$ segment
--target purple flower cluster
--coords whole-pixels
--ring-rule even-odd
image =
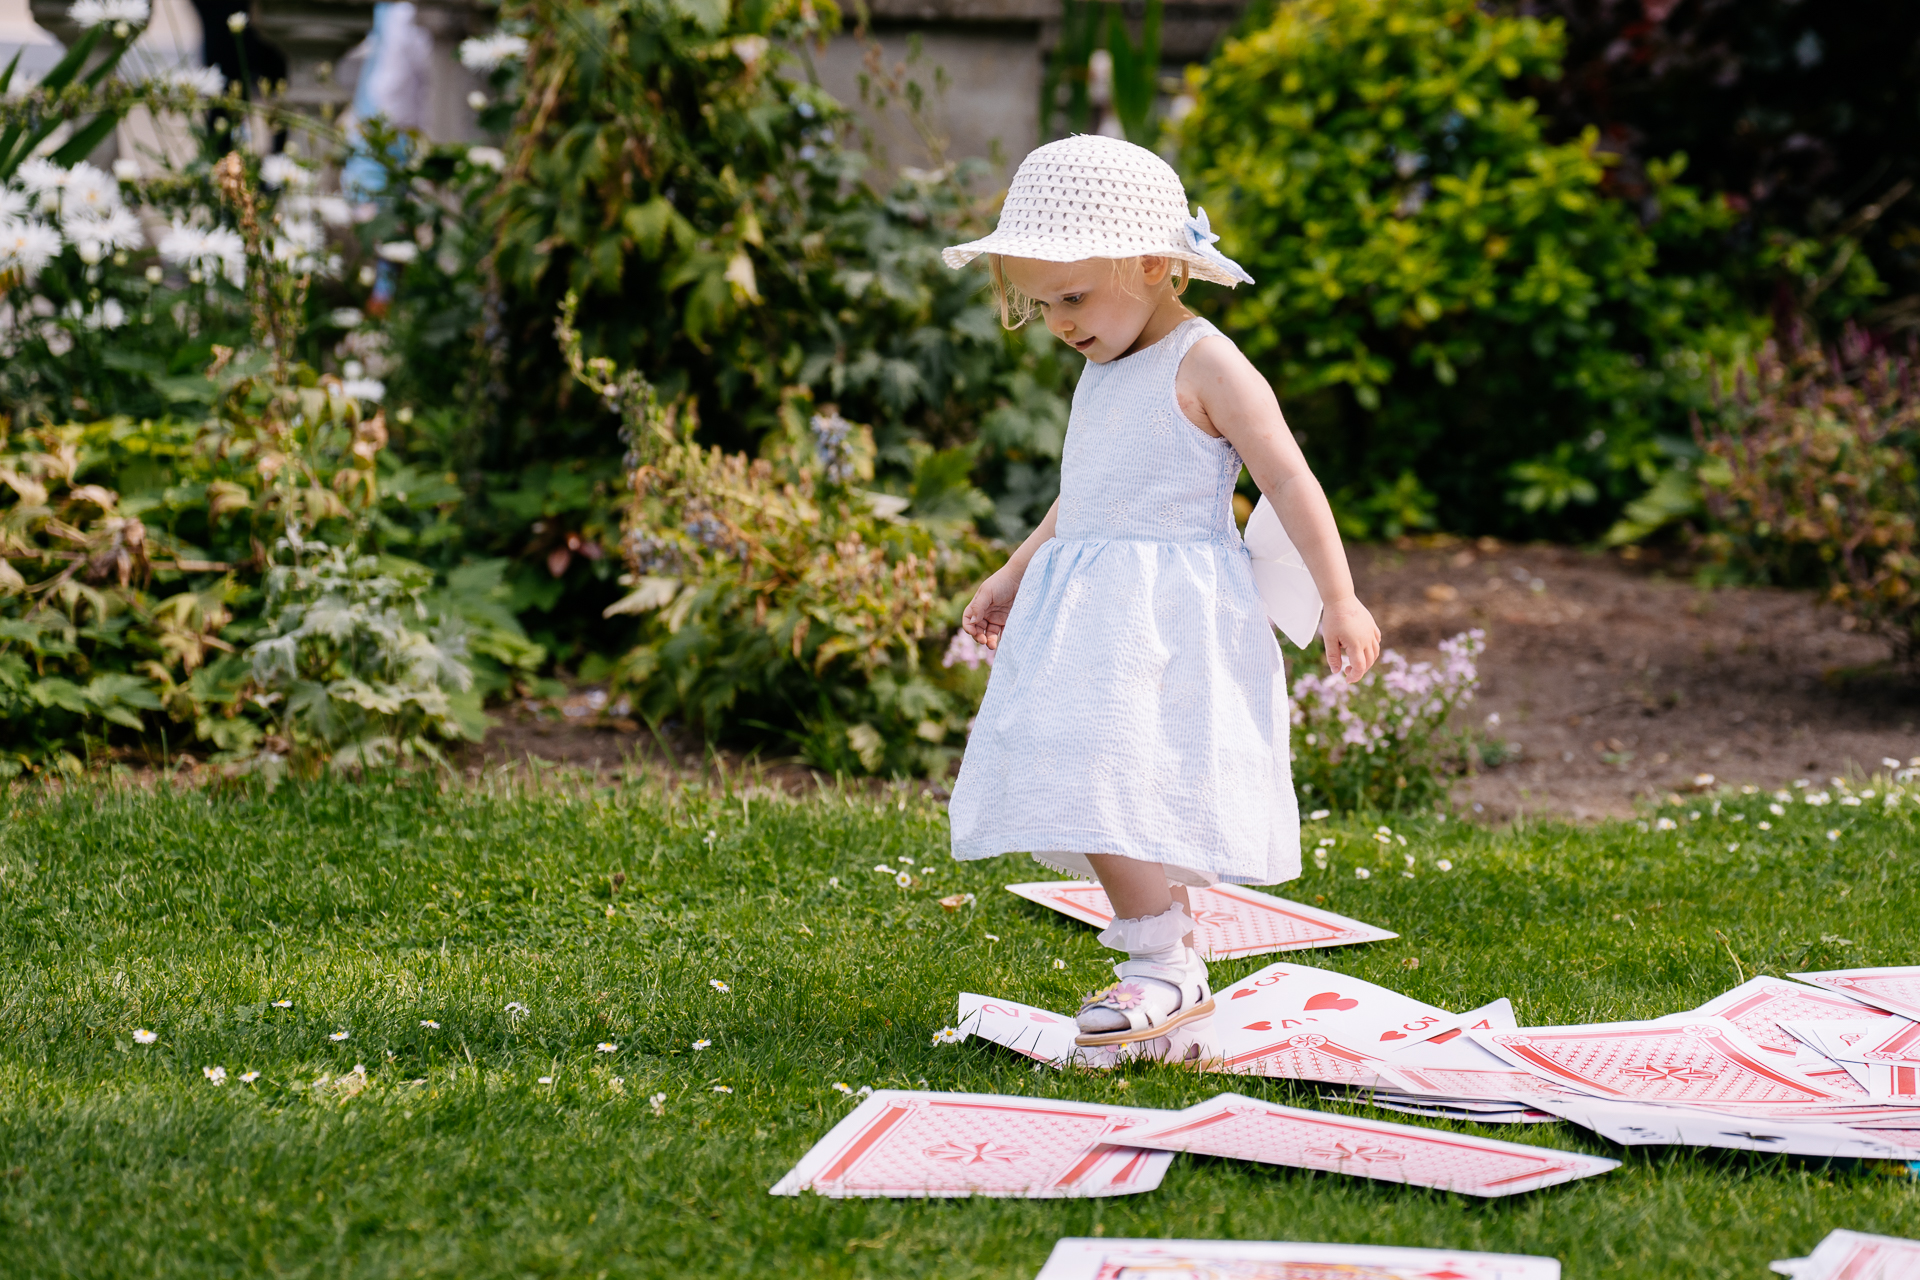
[[[1470,701],[1478,684],[1476,658],[1484,650],[1484,632],[1477,628],[1440,642],[1440,661],[1412,663],[1393,649],[1385,650],[1375,668],[1355,684],[1336,672],[1323,677],[1305,673],[1292,682],[1291,720],[1307,747],[1332,751],[1336,744],[1372,755],[1395,744],[1417,748],[1442,727],[1453,709]]]
[[[976,640],[963,630],[957,630],[942,660],[942,666],[948,668],[958,663],[965,665],[970,670],[977,670],[983,663],[991,667],[994,657],[994,651]]]

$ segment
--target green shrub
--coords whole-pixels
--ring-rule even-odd
[[[1720,410],[1696,427],[1708,464],[1698,468],[1706,522],[1705,549],[1749,578],[1788,585],[1815,585],[1853,620],[1890,637],[1901,660],[1920,659],[1920,395],[1913,357],[1893,355],[1852,327],[1827,351],[1809,342],[1763,348],[1750,371],[1742,370]]]
[[[991,505],[966,482],[967,451],[923,452],[910,499],[893,499],[858,488],[873,477],[871,431],[798,399],[787,404],[783,431],[758,460],[697,444],[691,412],[662,406],[651,385],[634,372],[617,375],[611,360],[583,358],[569,300],[559,332],[573,372],[621,415],[632,479],[622,542],[632,592],[612,609],[643,618],[640,642],[615,665],[615,680],[650,724],[674,717],[712,737],[784,738],[818,767],[854,773],[939,773],[957,758],[985,676],[938,662],[963,599],[994,558],[969,523]]]
[[[1371,535],[1424,525],[1513,534],[1598,532],[1659,456],[1658,433],[1684,437],[1687,410],[1706,390],[1688,349],[1729,340],[1713,323],[1736,308],[1710,276],[1673,275],[1661,265],[1668,246],[1693,244],[1728,224],[1728,210],[1677,183],[1683,160],[1651,165],[1653,222],[1607,193],[1607,164],[1591,132],[1567,143],[1550,142],[1532,101],[1511,96],[1521,77],[1558,75],[1559,27],[1486,10],[1470,0],[1285,0],[1194,77],[1196,105],[1178,130],[1192,191],[1256,281],[1224,304],[1223,323],[1278,386],[1350,532]]]

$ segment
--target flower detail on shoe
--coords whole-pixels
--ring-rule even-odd
[[[1138,1007],[1145,1001],[1147,994],[1146,989],[1137,982],[1119,982],[1084,998],[1081,1012],[1100,1006],[1109,1007],[1124,1011]]]

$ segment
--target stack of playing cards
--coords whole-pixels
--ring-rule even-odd
[[[1128,1194],[1156,1189],[1175,1151],[1218,1156],[1489,1197],[1513,1195],[1609,1171],[1618,1160],[1274,1104],[1226,1093],[1182,1111],[1158,1111],[1028,1097],[881,1090],[868,1097],[808,1152],[771,1192],[788,1195],[810,1190],[830,1197],[963,1197],[976,1195],[1057,1198]]]
[[[1920,1242],[1841,1230],[1830,1232],[1810,1257],[1777,1261],[1771,1264],[1772,1271],[1796,1280],[1907,1280],[1920,1274]]]

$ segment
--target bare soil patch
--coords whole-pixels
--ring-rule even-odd
[[[1467,713],[1477,725],[1497,713],[1492,733],[1517,754],[1460,781],[1455,797],[1488,821],[1549,812],[1581,819],[1631,815],[1637,803],[1693,789],[1698,775],[1713,774],[1717,784],[1755,784],[1769,789],[1920,756],[1920,678],[1889,671],[1886,642],[1848,629],[1840,615],[1802,593],[1762,589],[1703,589],[1655,563],[1555,546],[1516,547],[1486,543],[1356,549],[1353,561],[1362,596],[1374,610],[1389,645],[1412,657],[1430,656],[1439,640],[1473,626],[1487,631],[1480,696]],[[499,728],[460,761],[471,771],[537,762],[607,774],[636,772],[686,778],[724,773],[757,786],[806,791],[826,780],[799,762],[709,752],[691,736],[671,731],[657,738],[623,717],[596,691],[582,689],[561,700],[519,702],[501,710]]]
[[[1361,595],[1374,610],[1389,645],[1410,656],[1425,655],[1442,638],[1473,626],[1487,631],[1480,696],[1468,714],[1500,716],[1492,732],[1520,750],[1517,758],[1464,780],[1455,795],[1491,819],[1551,811],[1579,818],[1626,815],[1636,802],[1694,788],[1697,776],[1711,773],[1719,784],[1790,785],[1793,780],[1880,769],[1882,759],[1920,756],[1920,681],[1887,669],[1888,644],[1849,629],[1837,611],[1818,606],[1806,593],[1764,589],[1698,587],[1645,562],[1551,546],[1514,547],[1485,543],[1421,548],[1362,548],[1353,557]]]

